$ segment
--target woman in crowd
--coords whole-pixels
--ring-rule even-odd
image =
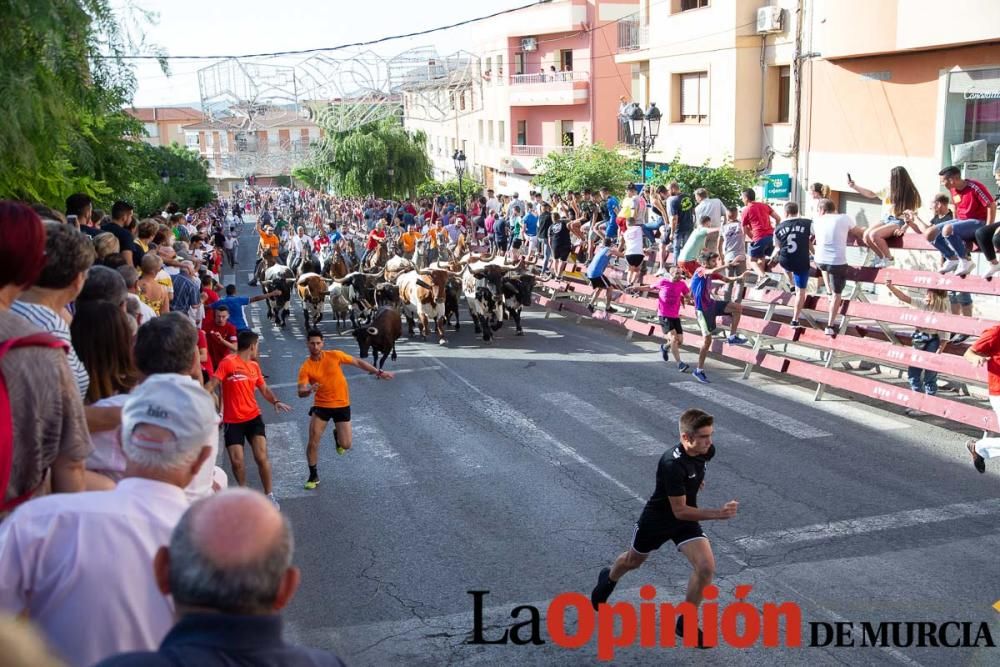
[[[157,276],[162,267],[162,261],[156,253],[147,253],[140,262],[141,274],[137,284],[139,298],[154,311],[161,315],[169,311],[170,300],[168,292],[158,280]]]
[[[96,252],[96,263],[104,263],[105,258],[109,256],[120,252],[120,244],[115,235],[109,232],[103,232],[93,237],[93,245]]]
[[[891,266],[894,261],[888,248],[887,239],[896,236],[902,236],[908,226],[919,234],[923,231],[911,218],[912,213],[921,207],[921,198],[906,169],[900,165],[891,169],[888,193],[884,190],[877,193],[856,185],[852,178],[847,184],[855,191],[865,197],[881,200],[883,204],[880,222],[864,231],[863,240],[876,256],[874,266],[879,269]]]

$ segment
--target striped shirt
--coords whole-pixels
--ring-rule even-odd
[[[67,359],[82,398],[85,398],[89,383],[89,375],[83,364],[79,359],[72,345],[71,336],[69,326],[61,316],[49,307],[39,304],[20,301],[15,301],[10,308],[13,312],[56,338],[66,343],[69,347]]]

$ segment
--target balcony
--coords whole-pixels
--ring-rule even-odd
[[[649,26],[642,24],[638,14],[634,14],[618,21],[618,53],[628,52],[640,50],[648,48],[649,42]]]
[[[521,145],[517,144],[511,146],[511,155],[518,157],[542,157],[553,152],[567,153],[573,150],[575,146],[552,146],[530,145]]]
[[[589,85],[590,73],[573,71],[571,72],[554,72],[530,74],[519,74],[510,76],[509,103],[514,106],[574,105],[586,103],[589,98]]]

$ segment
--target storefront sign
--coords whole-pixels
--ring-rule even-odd
[[[785,199],[789,198],[791,190],[791,180],[789,174],[771,174],[766,177],[764,184],[764,199]]]

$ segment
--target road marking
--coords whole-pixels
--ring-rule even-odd
[[[634,387],[625,386],[618,389],[610,389],[616,396],[638,405],[654,413],[661,419],[676,424],[684,410],[670,404],[663,399]],[[738,444],[743,448],[758,447],[759,443],[729,429],[715,425],[714,438],[717,442],[728,444]],[[671,437],[675,433],[671,431]]]
[[[308,467],[305,455],[305,446],[308,442],[303,438],[298,422],[289,421],[266,425],[272,473],[272,484],[276,496],[279,501],[285,498],[295,498],[308,496],[311,492],[305,490],[302,485],[308,473]]]
[[[603,436],[614,445],[622,447],[635,454],[642,456],[659,456],[674,446],[629,425],[621,416],[616,417],[570,393],[564,391],[541,395],[542,399],[566,411],[572,406],[573,411],[566,414]]]
[[[437,370],[442,366],[435,365],[417,368],[408,368],[392,371],[394,376],[402,374],[418,373],[426,371]],[[272,384],[267,385],[272,389],[293,388],[299,386],[297,381],[291,382]],[[366,380],[377,381],[377,378],[367,374],[358,374],[357,376],[353,375],[349,379],[352,381],[364,381]]]
[[[673,388],[690,393],[740,413],[745,417],[762,423],[782,431],[787,434],[800,439],[810,439],[831,436],[832,434],[804,423],[793,418],[762,406],[739,398],[709,386],[695,382],[671,383]]]
[[[351,450],[343,456],[370,461],[376,465],[363,464],[365,469],[374,471],[380,486],[394,487],[412,485],[417,481],[400,458],[399,452],[389,445],[387,437],[380,428],[365,417],[352,420],[353,441]]]
[[[826,399],[817,402],[812,399],[813,394],[812,390],[804,390],[796,386],[780,384],[771,381],[763,391],[772,394],[807,405],[811,408],[823,411],[855,422],[870,429],[882,431],[887,430],[899,430],[911,428],[911,424],[902,420],[883,415],[873,408],[868,406],[862,408],[856,407],[850,400]]]
[[[878,532],[972,517],[992,515],[1000,513],[1000,499],[990,499],[971,503],[961,503],[931,508],[925,508],[880,515],[843,520],[769,532],[741,538],[734,540],[742,548],[749,550],[763,550],[774,547],[807,542],[845,538]]]

